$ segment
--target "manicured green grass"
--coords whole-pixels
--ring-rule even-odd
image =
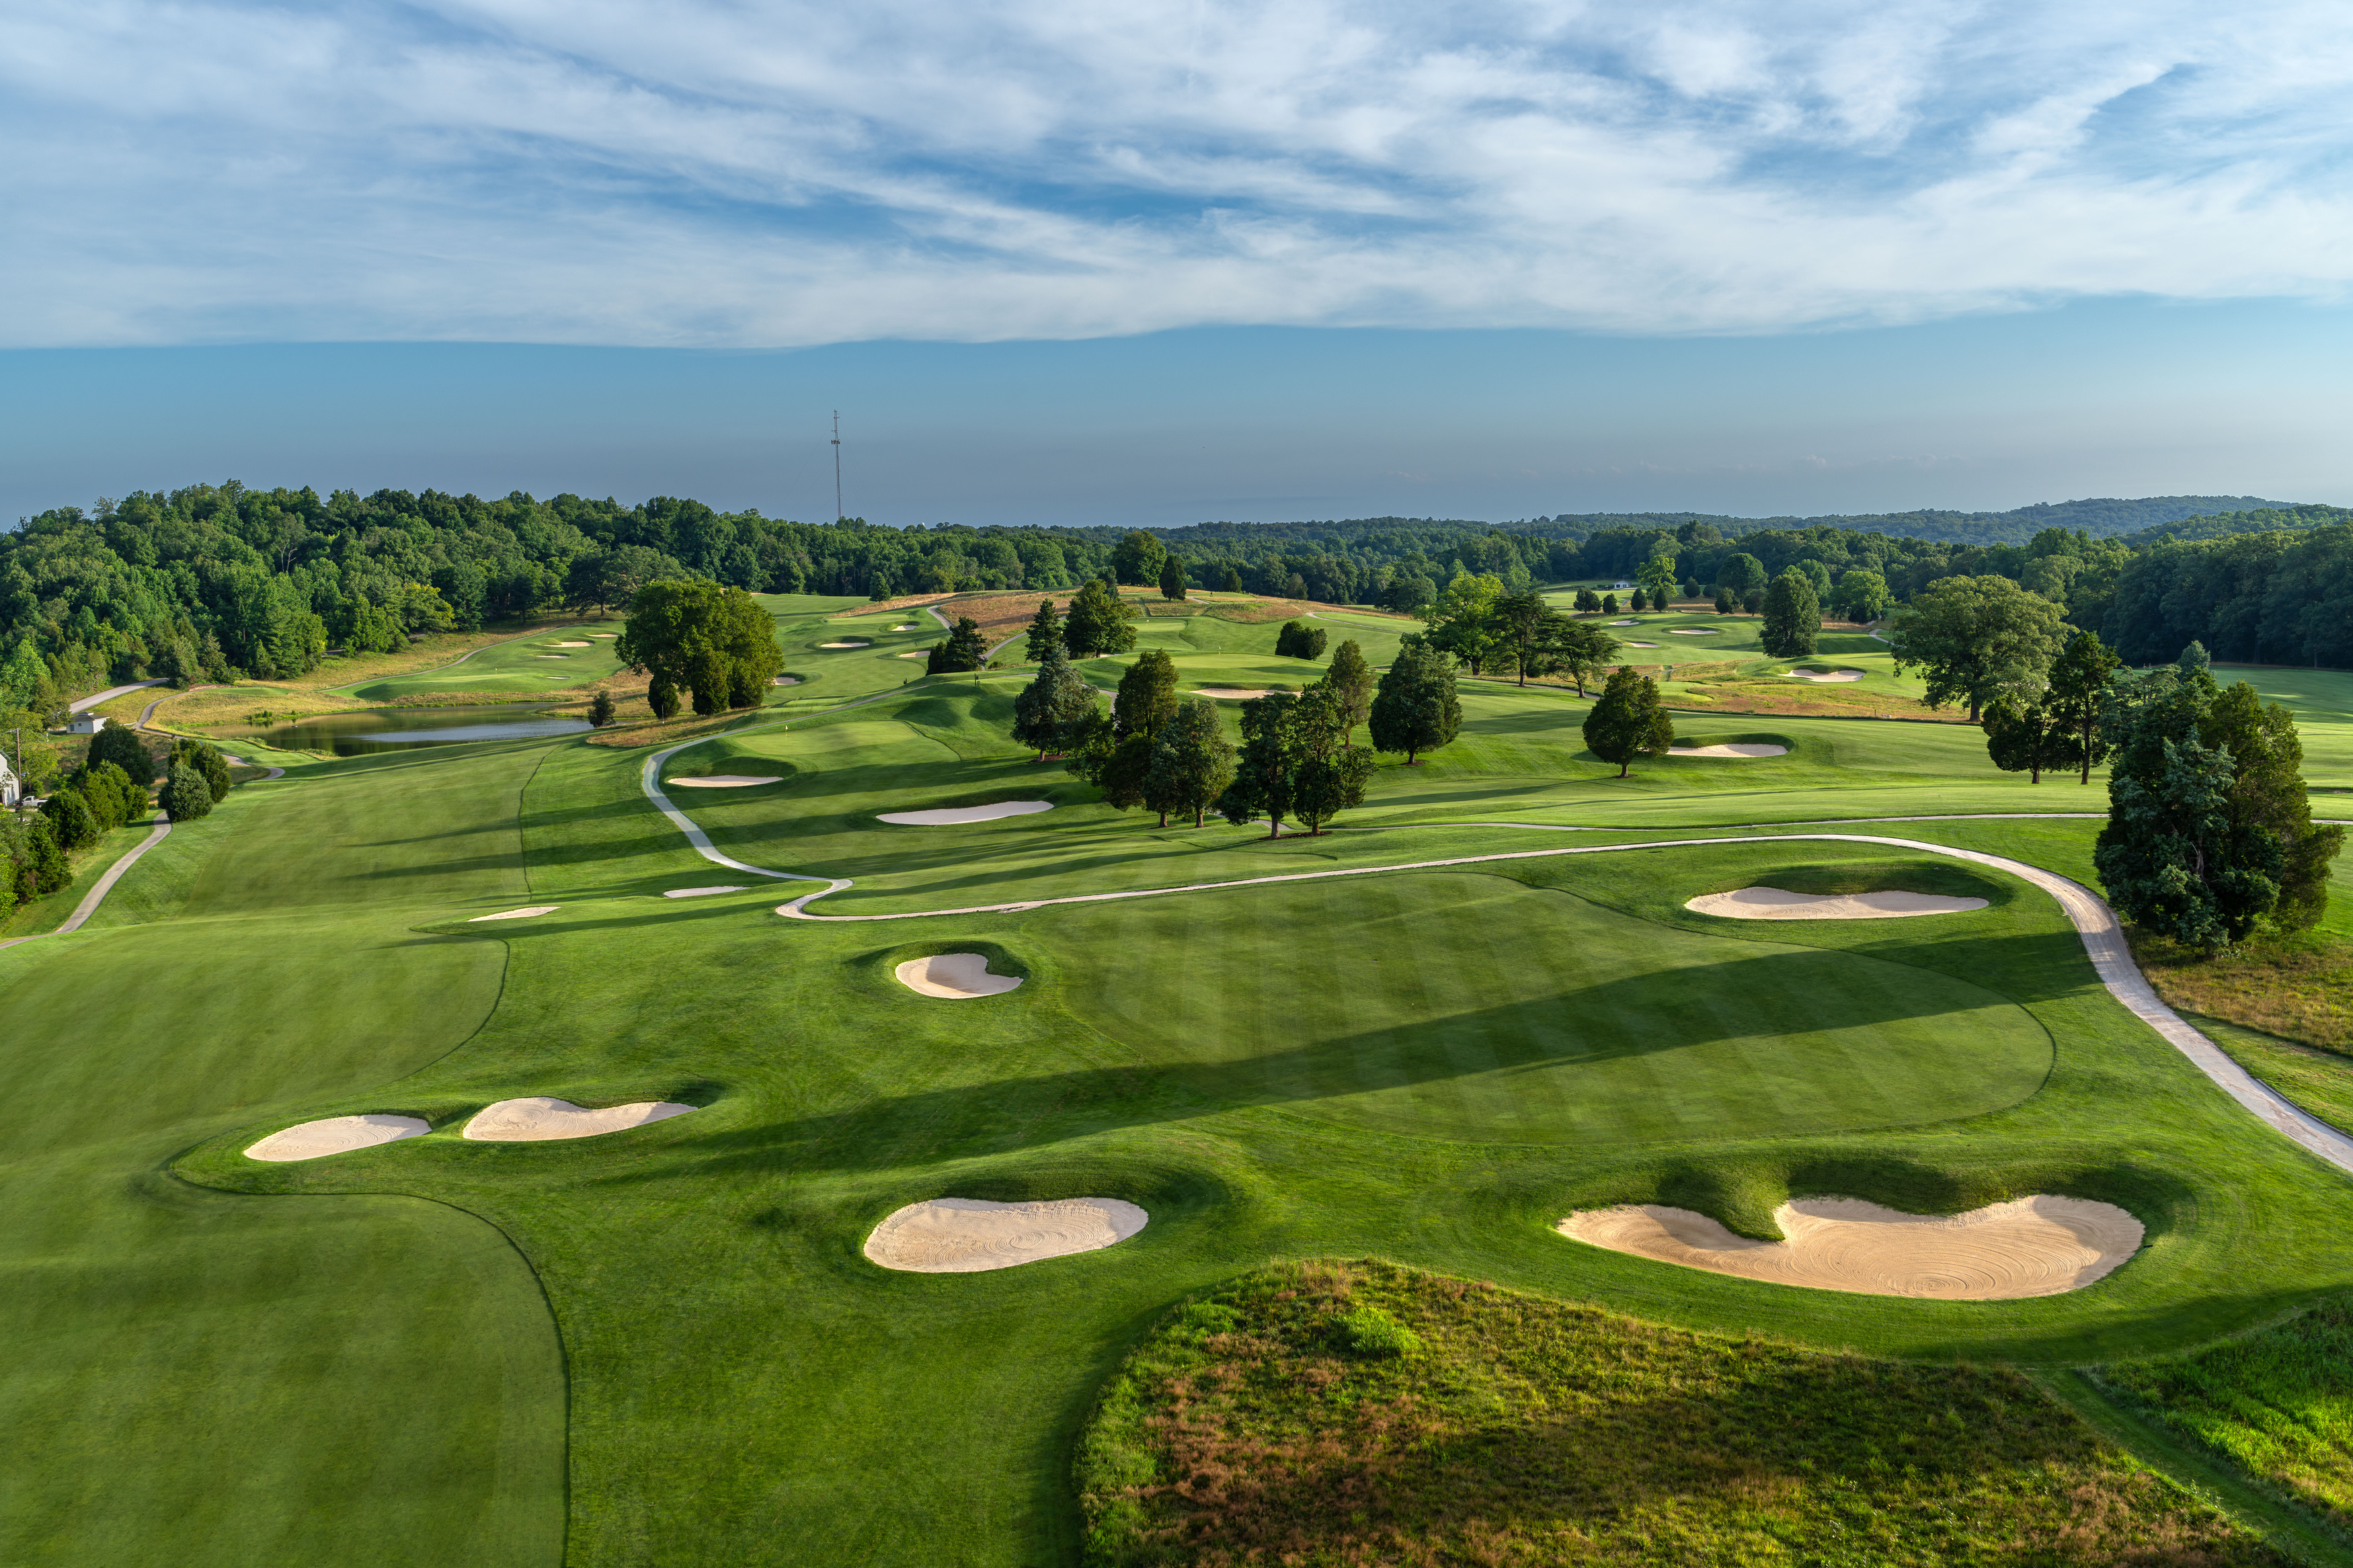
[[[352,697],[366,702],[389,702],[401,698],[425,695],[449,696],[476,692],[501,694],[541,689],[558,691],[592,683],[617,673],[621,667],[611,652],[623,623],[615,620],[543,627],[480,650],[461,660],[434,670],[366,682],[345,689]]]
[[[2217,1018],[2192,1013],[2183,1015],[2249,1072],[2274,1087],[2306,1110],[2339,1128],[2353,1131],[2353,1057],[2303,1046]]]
[[[65,887],[24,904],[11,907],[0,918],[0,941],[53,932],[72,912],[106,871],[146,839],[153,830],[152,814],[142,814],[139,821],[107,832],[94,846],[73,856],[72,878]]]
[[[1079,1465],[1091,1564],[1451,1563],[1958,1564],[2283,1562],[2262,1541],[2135,1465],[2015,1372],[1801,1352],[1776,1343],[1667,1331],[1595,1310],[1367,1260],[1287,1265],[1250,1275],[1164,1319],[1113,1380],[1082,1444]]]

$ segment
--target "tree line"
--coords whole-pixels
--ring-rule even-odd
[[[109,832],[142,819],[158,804],[174,823],[206,816],[231,790],[231,775],[227,760],[216,747],[193,738],[178,737],[159,758],[135,731],[111,724],[94,735],[82,761],[61,777],[55,746],[47,744],[14,757],[26,788],[44,798],[37,813],[0,813],[0,906],[16,907],[67,887],[73,879],[73,855],[95,847]]]

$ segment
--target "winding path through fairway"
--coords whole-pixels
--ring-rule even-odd
[[[36,940],[44,935],[68,934],[77,931],[92,916],[118,881],[148,851],[168,836],[172,826],[168,817],[158,812],[149,836],[109,868],[85,896],[70,917],[54,931],[0,942],[0,949]]]

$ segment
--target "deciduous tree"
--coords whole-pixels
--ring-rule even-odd
[[[1117,582],[1124,584],[1142,585],[1158,583],[1166,557],[1166,549],[1160,539],[1139,529],[1126,533],[1113,553],[1113,566]]]
[[[1353,729],[1367,719],[1375,688],[1373,673],[1356,641],[1345,639],[1334,652],[1321,684],[1330,687],[1339,698],[1344,723],[1344,745],[1353,748]]]
[[[1123,673],[1116,692],[1113,713],[1113,734],[1119,741],[1140,735],[1148,742],[1176,710],[1178,674],[1169,653],[1154,648],[1140,655]]]
[[[663,691],[673,713],[681,687],[691,691],[697,713],[713,713],[727,706],[752,706],[762,700],[783,660],[775,640],[773,618],[744,590],[704,580],[659,580],[641,586],[630,602],[630,616],[615,646],[616,655],[632,669],[652,675],[649,700]]]
[[[1278,631],[1274,652],[1280,657],[1289,657],[1310,660],[1322,658],[1328,636],[1323,628],[1308,626],[1303,621],[1293,620],[1285,623]]]
[[[1599,759],[1620,765],[1620,779],[1628,775],[1631,762],[1641,755],[1663,755],[1674,740],[1672,721],[1662,706],[1655,681],[1639,675],[1629,666],[1613,670],[1604,689],[1583,721],[1582,731],[1588,747]]]
[[[1764,620],[1759,645],[1772,657],[1788,658],[1811,656],[1817,646],[1821,619],[1818,596],[1810,576],[1794,565],[1777,576],[1767,592]]]
[[[1198,698],[1181,703],[1153,741],[1149,765],[1144,789],[1146,805],[1159,812],[1164,827],[1171,812],[1190,812],[1197,828],[1202,825],[1206,811],[1216,805],[1230,786],[1236,774],[1235,749],[1224,737],[1216,704]]]
[[[2042,772],[2065,767],[2077,760],[2076,738],[2066,718],[2053,711],[2042,695],[2004,692],[1986,705],[1982,725],[1988,740],[1989,755],[1997,766],[2008,771],[2031,771],[2031,782],[2039,785]]]
[[[1454,739],[1461,723],[1461,708],[1453,673],[1446,658],[1419,636],[1409,636],[1382,678],[1368,713],[1371,745],[1381,751],[1406,753],[1409,766],[1416,764],[1421,752],[1441,748]]]
[[[2006,578],[1996,576],[1953,576],[1934,583],[1894,617],[1889,638],[1898,671],[1917,666],[1926,676],[1926,700],[1931,708],[1966,701],[1971,722],[1980,720],[1983,705],[2004,689],[2038,688],[2061,650],[2059,608]]]
[[[2073,738],[2075,758],[2081,770],[2079,783],[2087,784],[2091,767],[2105,759],[2109,748],[2098,724],[2119,660],[2094,632],[2084,632],[2072,638],[2050,670],[2043,705]]]
[[[182,823],[202,817],[213,810],[214,801],[208,783],[194,763],[180,758],[172,763],[160,796],[160,803],[173,823]]]
[[[1477,676],[1495,658],[1500,646],[1493,615],[1505,591],[1498,576],[1465,573],[1453,578],[1424,617],[1428,625],[1427,641],[1430,647],[1453,658]]]
[[[1072,657],[1080,659],[1126,651],[1134,647],[1136,633],[1132,623],[1140,614],[1111,592],[1099,579],[1089,579],[1071,600],[1063,625],[1063,638]]]

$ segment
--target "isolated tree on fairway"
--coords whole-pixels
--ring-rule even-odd
[[[1898,671],[1919,666],[1926,676],[1926,701],[1931,708],[1966,701],[1970,722],[1980,721],[1983,705],[2004,689],[2039,687],[2060,651],[2061,611],[2004,576],[1948,576],[1931,584],[1894,617],[1889,638]]]
[[[1358,644],[1354,640],[1344,640],[1334,652],[1322,681],[1317,684],[1331,688],[1340,700],[1344,728],[1343,744],[1353,749],[1353,730],[1367,719],[1374,692],[1374,677]]]
[[[1115,579],[1122,584],[1141,585],[1157,583],[1166,558],[1165,545],[1155,536],[1143,531],[1130,531],[1113,550],[1113,567]]]
[[[980,670],[987,661],[986,639],[977,623],[968,616],[959,616],[943,647],[943,668],[946,673],[965,673]]]
[[[1810,657],[1816,649],[1821,620],[1819,598],[1810,574],[1793,566],[1776,578],[1767,592],[1764,624],[1760,633],[1760,645],[1768,655],[1786,658]]]
[[[1170,812],[1191,813],[1196,828],[1202,826],[1206,811],[1215,805],[1231,785],[1236,771],[1234,747],[1225,739],[1216,704],[1206,699],[1194,699],[1181,703],[1154,738],[1144,791],[1146,805],[1160,813],[1160,826],[1166,827]]]
[[[1699,584],[1694,579],[1686,579],[1682,585],[1682,595],[1685,600],[1700,598],[1701,591]]]
[[[1493,614],[1493,642],[1511,656],[1514,663],[1518,684],[1525,687],[1531,673],[1543,674],[1541,652],[1562,638],[1577,623],[1547,604],[1541,595],[1532,590],[1508,594],[1496,602]]]
[[[1012,739],[1037,751],[1037,761],[1042,762],[1049,752],[1062,750],[1074,726],[1096,711],[1095,694],[1070,663],[1059,639],[1048,643],[1045,658],[1031,683],[1016,697]]]
[[[1664,612],[1670,608],[1672,602],[1672,591],[1670,587],[1662,586],[1651,591],[1651,605],[1654,611]]]
[[[588,721],[594,729],[607,727],[615,721],[615,703],[609,691],[600,689],[594,694],[588,715]]]
[[[1071,600],[1063,625],[1063,640],[1075,659],[1126,651],[1134,647],[1136,634],[1131,622],[1138,616],[1133,607],[1117,598],[1100,580],[1089,579]]]
[[[645,584],[631,599],[629,618],[615,646],[615,653],[629,668],[652,675],[655,691],[668,687],[670,710],[675,712],[678,689],[691,689],[697,713],[712,713],[728,706],[749,706],[760,700],[783,663],[776,643],[774,619],[743,589],[702,580],[663,580]]]
[[[1326,645],[1327,634],[1323,628],[1308,626],[1303,621],[1293,620],[1284,623],[1278,632],[1274,652],[1280,657],[1289,657],[1310,660],[1321,658]]]
[[[1601,602],[1603,614],[1615,616],[1618,612],[1620,607],[1617,596],[1613,591],[1603,595]]]
[[[1451,580],[1424,617],[1429,628],[1425,637],[1431,647],[1449,655],[1478,675],[1500,652],[1495,610],[1504,595],[1503,584],[1496,575],[1463,574]]]
[[[232,786],[231,773],[226,759],[217,748],[206,742],[187,737],[174,739],[169,759],[174,763],[185,759],[193,763],[206,779],[216,804],[227,797]],[[144,781],[142,781],[142,799],[144,800]]]
[[[1729,587],[1718,586],[1715,591],[1714,602],[1716,614],[1728,616],[1736,613],[1738,605],[1733,592]]]
[[[92,736],[86,757],[88,763],[113,763],[142,785],[150,785],[162,772],[145,742],[134,731],[125,727],[111,724]]]
[[[1051,600],[1041,601],[1027,629],[1025,655],[1029,662],[1042,664],[1047,660],[1049,648],[1066,648],[1061,621]]]
[[[1328,683],[1321,682],[1309,689],[1289,711],[1285,742],[1293,773],[1292,799],[1293,816],[1316,836],[1339,812],[1361,805],[1366,786],[1377,766],[1370,752],[1356,752],[1344,743],[1347,721],[1339,695]]]
[[[2120,660],[2094,632],[2085,631],[2072,638],[2050,669],[2043,705],[2055,721],[2068,731],[2081,772],[2079,783],[2088,784],[2091,766],[2105,760],[2110,748],[2099,727],[2101,714]]]
[[[1164,599],[1174,601],[1184,601],[1187,595],[1187,576],[1183,563],[1173,555],[1165,560],[1159,574],[1159,589]]]
[[[1630,762],[1642,755],[1663,755],[1674,741],[1672,721],[1662,706],[1655,681],[1640,676],[1630,667],[1621,666],[1611,674],[1604,689],[1585,720],[1581,731],[1589,749],[1600,759],[1620,765],[1620,778],[1628,777]]]
[[[2031,782],[2039,785],[2042,772],[2071,766],[2077,759],[2077,741],[2069,721],[2052,710],[2045,695],[2004,692],[1986,705],[1982,725],[1988,739],[1988,753],[1996,765],[2007,771],[2031,771]]]
[[[1572,620],[1567,620],[1538,649],[1536,674],[1557,672],[1568,674],[1581,698],[1585,696],[1588,682],[1597,679],[1618,656],[1620,646],[1618,639],[1600,625]]]
[[[1389,668],[1383,675],[1368,712],[1371,744],[1380,751],[1407,753],[1408,765],[1416,765],[1420,752],[1441,748],[1452,741],[1460,728],[1461,710],[1453,672],[1446,658],[1419,636],[1408,636]]]
[[[189,761],[179,759],[172,763],[160,797],[160,804],[174,824],[203,817],[213,809],[214,802],[209,784],[200,771]]]

